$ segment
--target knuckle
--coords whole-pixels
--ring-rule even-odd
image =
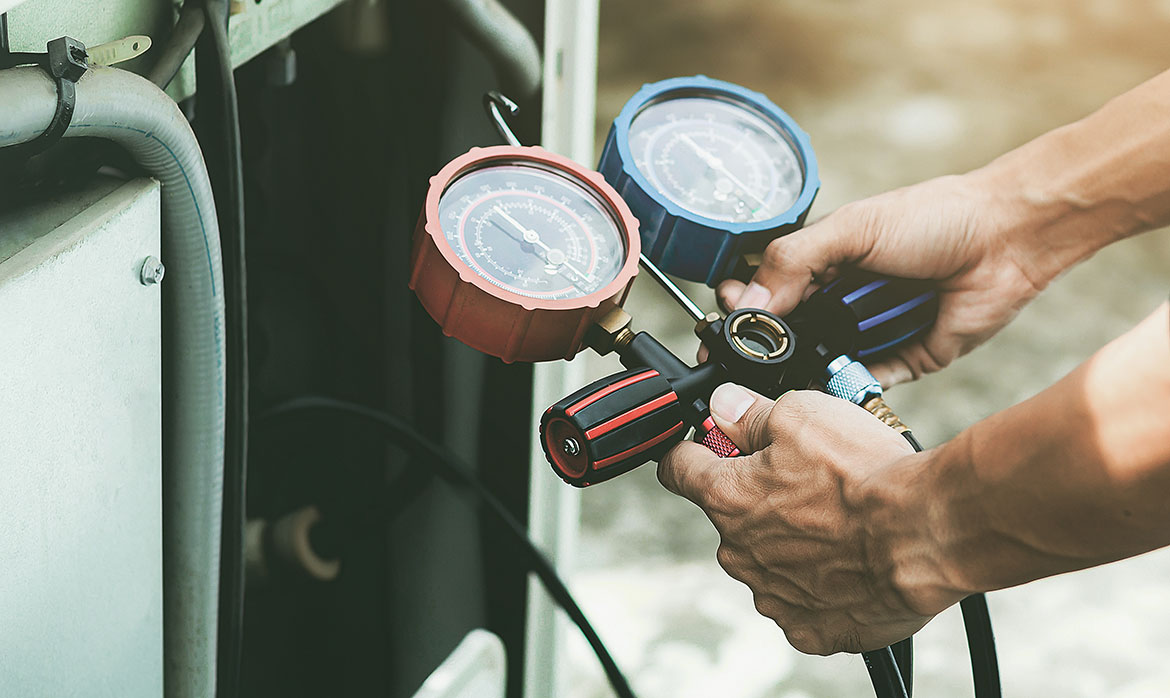
[[[779,271],[787,270],[793,266],[792,255],[792,250],[793,246],[792,241],[784,238],[776,238],[767,245],[763,253],[763,266]]]
[[[744,501],[736,485],[737,475],[733,470],[727,476],[719,478],[705,493],[704,500],[702,506],[709,516],[720,517],[732,519],[744,510]],[[720,522],[713,518],[712,522],[720,529]]]
[[[741,558],[731,547],[725,544],[721,544],[718,548],[716,554],[716,559],[721,568],[730,575],[734,576],[734,572],[738,570]]]
[[[806,390],[791,390],[781,395],[775,404],[769,416],[769,427],[775,432],[786,432],[803,421],[815,401],[816,391]]]
[[[662,486],[669,491],[678,494],[681,492],[678,470],[674,456],[674,448],[659,461],[656,471],[657,479]]]
[[[760,615],[770,618],[778,624],[782,623],[784,612],[784,608],[782,603],[774,596],[758,593],[753,593],[753,599],[755,608]]]
[[[859,631],[855,628],[851,628],[840,634],[833,643],[830,654],[834,654],[842,652],[851,653],[858,653],[862,651],[862,644]]]
[[[828,654],[820,637],[813,629],[807,626],[796,626],[783,629],[787,640],[793,647],[804,654],[815,655],[823,655]]]

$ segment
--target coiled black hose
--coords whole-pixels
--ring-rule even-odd
[[[524,527],[473,473],[472,469],[453,453],[425,437],[404,420],[389,413],[359,404],[325,397],[308,396],[285,401],[256,414],[252,422],[258,427],[280,416],[301,412],[324,411],[350,415],[377,427],[390,442],[406,451],[421,463],[433,468],[440,477],[454,487],[475,494],[488,510],[517,540],[532,572],[536,574],[552,598],[567,614],[584,636],[598,658],[617,698],[635,698],[632,688],[552,564],[530,539]]]

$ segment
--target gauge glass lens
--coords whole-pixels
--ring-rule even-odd
[[[490,164],[459,176],[440,197],[438,206],[441,228],[450,247],[475,273],[497,286],[522,296],[552,300],[580,298],[601,290],[617,277],[626,259],[627,238],[614,213],[603,200],[575,178],[535,164],[508,162]]]
[[[646,106],[633,118],[629,130],[629,144],[636,166],[657,190],[688,211],[716,220],[732,222],[754,222],[773,218],[790,209],[800,195],[804,179],[802,163],[787,133],[769,117],[748,104],[721,97],[691,95],[664,99]]]

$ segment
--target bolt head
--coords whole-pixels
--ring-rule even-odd
[[[148,256],[143,263],[140,274],[140,279],[142,284],[148,286],[155,285],[161,282],[165,274],[165,267],[159,258],[152,256]]]
[[[564,439],[562,446],[564,453],[570,456],[577,456],[580,452],[580,445],[576,439],[571,437],[569,437]]]

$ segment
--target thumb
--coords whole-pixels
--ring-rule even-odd
[[[771,441],[768,428],[769,418],[774,402],[755,392],[733,383],[721,384],[713,393],[710,402],[710,410],[716,424],[740,449],[743,454],[751,454],[768,446]]]
[[[766,248],[761,265],[744,291],[734,299],[730,298],[734,290],[728,289],[728,300],[737,307],[756,307],[774,312],[782,316],[792,311],[803,298],[810,285],[833,267],[857,261],[869,253],[872,245],[866,226],[857,223],[847,209],[842,209],[815,224],[786,236],[775,239]]]

